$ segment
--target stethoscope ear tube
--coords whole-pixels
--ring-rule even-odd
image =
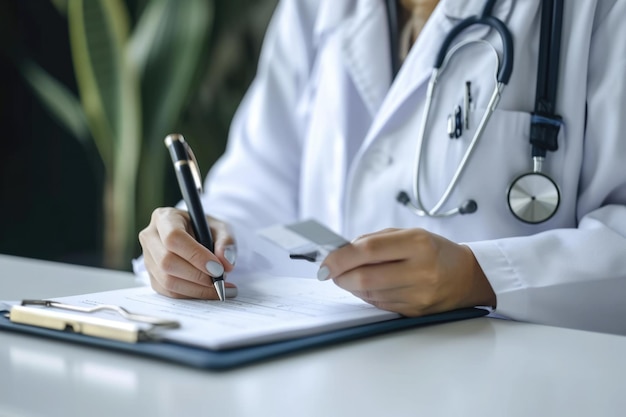
[[[475,16],[471,16],[463,20],[450,31],[444,40],[436,58],[434,68],[437,69],[441,68],[452,43],[458,35],[470,26],[478,24],[487,26],[494,29],[499,33],[502,42],[503,54],[502,52],[503,59],[497,74],[497,81],[502,84],[506,85],[509,81],[513,70],[513,40],[510,32],[502,21],[492,16],[487,16],[481,17]]]

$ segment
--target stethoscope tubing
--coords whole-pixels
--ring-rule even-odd
[[[510,78],[510,71],[502,71],[504,64],[500,66],[500,58],[493,45],[484,40],[470,40],[461,42],[450,48],[451,41],[476,20],[469,18],[460,23],[469,22],[459,30],[455,30],[447,36],[438,55],[435,67],[432,72],[428,85],[426,101],[418,135],[418,141],[416,148],[413,181],[413,192],[416,202],[414,212],[419,215],[425,215],[431,217],[448,217],[462,212],[459,207],[451,209],[445,212],[440,212],[441,208],[445,205],[458,183],[479,139],[483,134],[487,124],[497,105],[506,84]],[[419,184],[421,175],[420,171],[425,137],[434,96],[435,87],[441,74],[443,74],[449,60],[459,50],[469,45],[477,43],[486,45],[493,50],[496,62],[494,76],[495,87],[490,98],[486,109],[480,121],[464,155],[446,189],[436,204],[429,210],[425,209],[421,196]],[[499,33],[510,40],[510,34],[505,27],[500,27]],[[502,55],[507,63],[512,61],[508,55]],[[512,54],[512,40],[506,52]],[[503,44],[509,43],[503,39]]]
[[[502,44],[502,54],[503,58],[502,63],[498,70],[497,77],[498,82],[506,85],[509,81],[512,73],[514,63],[513,44],[512,36],[510,32],[502,21],[492,16],[470,16],[457,24],[448,34],[444,40],[437,55],[434,66],[435,70],[441,68],[445,60],[452,43],[462,32],[471,26],[476,25],[484,25],[496,30],[499,34]]]
[[[438,218],[475,212],[478,206],[474,200],[468,200],[459,206],[445,211],[441,211],[459,182],[479,140],[482,136],[491,117],[495,111],[504,89],[511,77],[514,65],[514,47],[512,34],[501,20],[491,14],[496,0],[487,0],[481,15],[470,16],[454,26],[444,39],[437,54],[427,89],[426,100],[418,133],[413,174],[413,192],[415,205],[405,191],[401,191],[395,199],[418,215]],[[461,160],[442,195],[430,210],[425,209],[420,192],[420,174],[429,118],[435,97],[435,88],[448,63],[458,50],[468,45],[477,43],[489,45],[497,60],[494,73],[494,88],[484,112]],[[555,151],[558,147],[556,135],[561,124],[561,117],[553,113],[556,94],[563,10],[563,0],[544,0],[542,6],[541,39],[540,45],[536,105],[531,122],[531,141],[534,167],[532,172],[518,176],[511,184],[507,192],[509,208],[515,217],[524,222],[534,224],[546,221],[554,215],[560,203],[560,192],[554,180],[542,173],[541,164],[547,150]],[[501,40],[502,60],[494,44],[481,39],[466,40],[453,45],[458,36],[473,25],[482,25],[497,32]],[[391,18],[397,14],[397,6],[394,0],[387,0],[392,56],[392,68],[395,77],[399,64],[394,46],[397,39],[397,22]],[[467,106],[467,97],[463,105]]]

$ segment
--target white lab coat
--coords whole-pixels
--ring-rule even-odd
[[[514,37],[514,67],[511,80],[445,210],[471,198],[479,204],[475,214],[439,219],[417,217],[395,200],[400,189],[411,194],[417,135],[434,58],[445,35],[462,18],[481,12],[484,0],[441,0],[392,84],[385,6],[383,0],[282,0],[266,34],[257,76],[234,119],[227,151],[207,177],[205,201],[207,212],[245,228],[256,228],[308,218],[316,218],[348,238],[390,227],[425,229],[470,246],[497,295],[497,312],[516,320],[626,334],[626,41],[626,0],[572,0],[565,3],[557,111],[563,118],[558,151],[547,154],[544,171],[559,185],[562,200],[556,215],[544,224],[525,224],[513,217],[506,203],[506,191],[513,178],[532,169],[528,134],[535,98],[540,12],[540,0],[497,0],[493,13],[507,24]],[[474,130],[493,88],[494,54],[479,46],[460,51],[443,77],[432,115],[432,123],[423,157],[421,192],[425,207],[431,208],[443,193],[472,136],[451,140],[446,133],[447,114],[462,100],[465,81],[471,79],[474,108],[470,129]],[[459,39],[480,36],[501,49],[498,36],[482,27],[474,27]]]

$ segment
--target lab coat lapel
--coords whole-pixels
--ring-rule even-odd
[[[391,70],[388,27],[384,2],[379,0],[360,0],[356,3],[353,16],[343,25],[342,53],[347,72],[368,109],[373,117],[378,111],[388,91],[391,81]]]

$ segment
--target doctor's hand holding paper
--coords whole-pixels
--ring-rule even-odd
[[[489,283],[468,247],[456,244],[444,238],[421,229],[389,229],[360,237],[351,243],[330,253],[324,262],[318,273],[318,279],[325,280],[333,277],[336,284],[369,303],[383,309],[393,311],[408,316],[416,316],[475,306],[496,306],[495,295]]]
[[[564,2],[560,0],[345,0],[281,0],[266,34],[257,74],[232,123],[227,150],[206,178],[202,199],[215,239],[215,254],[195,244],[185,211],[159,208],[140,238],[154,290],[170,296],[215,298],[209,275],[234,268],[227,255],[237,243],[237,268],[247,264],[247,232],[313,218],[352,242],[330,253],[321,263],[317,278],[331,281],[373,305],[407,315],[420,315],[470,306],[494,307],[497,314],[515,320],[626,334],[626,171],[622,162],[626,159],[626,119],[621,116],[626,108],[626,45],[613,40],[626,38],[626,2],[607,0]]]

